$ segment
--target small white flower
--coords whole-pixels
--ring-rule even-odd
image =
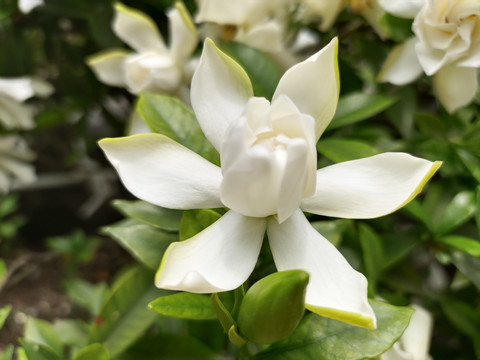
[[[24,139],[17,135],[2,135],[0,138],[0,194],[8,192],[14,185],[25,184],[35,181],[36,177],[34,167],[29,163],[35,158],[35,154],[29,149]]]
[[[411,16],[422,2],[423,7],[416,14],[412,28],[416,36],[412,37],[404,43],[395,47],[388,57],[379,74],[379,80],[401,85],[412,82],[423,73],[433,77],[433,84],[434,90],[440,102],[450,113],[471,102],[477,91],[478,85],[477,69],[480,65],[480,33],[478,29],[480,25],[480,2],[468,0],[434,0],[405,2],[401,0],[384,2],[386,11],[399,11],[399,15]]]
[[[254,97],[251,83],[244,70],[215,46],[211,40],[206,40],[201,59],[192,81],[191,96],[193,108],[204,134],[221,155],[221,168],[214,165],[190,150],[161,134],[145,134],[100,141],[100,145],[128,189],[139,198],[167,208],[184,209],[230,207],[229,211],[219,220],[190,239],[172,244],[166,252],[156,278],[156,285],[162,288],[202,293],[233,290],[243,284],[254,269],[266,230],[277,270],[302,269],[311,274],[306,296],[306,307],[316,313],[368,328],[376,327],[376,319],[367,299],[367,280],[362,274],[354,270],[336,248],[310,225],[302,210],[319,215],[352,218],[368,218],[381,216],[394,211],[408,202],[415,196],[440,165],[402,153],[388,153],[363,159],[341,163],[317,170],[315,144],[332,119],[338,102],[339,80],[337,61],[338,40],[334,39],[329,45],[306,60],[292,67],[283,75],[270,102],[263,98]]]

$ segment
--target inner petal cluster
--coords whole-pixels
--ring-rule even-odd
[[[265,98],[251,98],[240,117],[228,128],[221,150],[221,163],[223,179],[221,189],[221,198],[224,205],[246,216],[257,217],[277,216],[279,222],[286,220],[299,206],[304,197],[312,195],[315,191],[316,175],[315,124],[311,116],[300,113],[296,106],[286,95],[280,96],[271,104]]]

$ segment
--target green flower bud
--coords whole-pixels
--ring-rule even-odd
[[[295,330],[303,315],[305,307],[305,297],[306,289],[309,279],[309,274],[301,270],[292,270],[274,273],[256,282],[246,293],[240,308],[237,324],[241,335],[254,342],[264,344],[269,344],[278,341],[287,337]]]

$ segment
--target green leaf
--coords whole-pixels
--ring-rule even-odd
[[[337,247],[339,246],[341,242],[342,236],[353,224],[352,220],[348,219],[338,219],[340,220],[322,221],[317,221],[311,222],[311,225],[323,236],[327,239],[334,245]]]
[[[13,194],[8,194],[10,195],[3,196],[0,201],[0,218],[2,218],[10,214],[15,211],[18,207],[18,196]]]
[[[423,207],[421,202],[417,199],[414,199],[407,204],[407,205],[402,208],[402,210],[413,216],[415,218],[423,222],[424,225],[431,231],[433,231],[433,225],[431,217],[429,212]]]
[[[109,351],[112,358],[114,358],[123,352],[143,334],[154,322],[157,316],[155,313],[148,309],[148,303],[160,296],[167,294],[167,291],[156,289],[153,284],[154,273],[140,266],[136,266],[129,269],[119,276],[112,287],[110,295],[104,304],[94,323],[90,326],[89,343],[104,343]]]
[[[378,154],[380,152],[367,143],[362,141],[349,139],[327,138],[325,139],[320,139],[316,146],[319,153],[337,163],[371,156]]]
[[[413,131],[415,120],[415,111],[417,107],[417,93],[414,86],[405,86],[400,88],[396,96],[398,97],[398,101],[388,108],[386,111],[388,117],[406,140],[411,137]]]
[[[185,292],[175,294],[161,297],[156,299],[149,304],[149,307],[156,312],[161,315],[184,319],[203,320],[208,320],[217,319],[211,303],[209,295],[196,294]]]
[[[411,28],[412,24],[412,20],[410,19],[399,18],[394,16],[387,13],[383,13],[385,14],[379,19],[379,24],[381,29],[387,33],[387,38],[391,39],[397,42],[402,42],[411,36],[412,36],[412,32]]]
[[[452,254],[452,261],[457,268],[480,290],[480,259],[466,254],[464,253],[456,252]]]
[[[436,229],[436,233],[440,235],[454,230],[463,224],[471,218],[475,214],[476,204],[475,193],[472,191],[464,191],[457,194],[446,207],[442,218]]]
[[[474,155],[468,151],[464,149],[458,148],[456,148],[456,152],[458,156],[461,160],[465,166],[474,178],[480,183],[480,158]]]
[[[1,285],[6,278],[7,274],[7,267],[3,259],[0,259],[0,283]]]
[[[94,343],[94,344],[89,345],[78,352],[76,356],[72,359],[75,360],[108,360],[110,359],[108,349],[103,345],[98,343]]]
[[[153,132],[163,134],[169,137],[190,149],[213,163],[218,165],[220,162],[218,153],[205,137],[200,127],[192,110],[176,98],[163,95],[147,93],[141,93],[138,103],[137,108],[141,116]]]
[[[15,345],[11,344],[7,346],[0,355],[0,360],[12,360],[14,351],[14,346]]]
[[[461,301],[454,298],[443,298],[440,302],[443,311],[446,315],[452,324],[461,332],[471,337],[479,338],[480,330],[480,315],[477,309],[469,304]]]
[[[185,210],[180,225],[179,237],[181,241],[188,239],[192,237],[212,224],[219,219],[222,215],[217,211],[213,209],[202,209],[198,210]]]
[[[285,360],[311,359],[322,360],[357,360],[376,357],[391,347],[393,343],[397,341],[408,325],[414,310],[407,307],[397,307],[375,300],[369,300],[377,316],[377,330],[370,330],[358,327],[334,320],[322,317],[312,313],[306,316],[294,332],[288,339],[273,344],[255,356],[254,359]]]
[[[20,344],[22,345],[23,349],[28,360],[64,360],[64,357],[60,357],[60,356],[53,352],[53,350],[49,347],[35,343],[32,343],[25,340],[20,340]]]
[[[56,319],[53,324],[55,330],[60,340],[64,345],[77,347],[81,348],[87,345],[88,337],[88,325],[84,322],[80,320],[72,319]]]
[[[384,267],[384,262],[385,256],[381,240],[377,234],[371,227],[364,223],[360,223],[358,228],[359,234],[359,240],[362,250],[365,270],[368,281],[369,290],[373,295],[376,284]]]
[[[77,304],[89,310],[89,311],[92,316],[96,316],[100,311],[105,295],[107,292],[107,287],[105,283],[93,284],[81,279],[71,279],[66,282],[66,289],[67,293],[72,300]]]
[[[182,217],[182,211],[163,208],[141,200],[135,200],[133,201],[116,199],[112,201],[113,207],[126,216],[149,225],[153,226],[166,231],[179,231],[180,222]]]
[[[57,335],[55,330],[52,324],[46,321],[29,317],[26,323],[24,331],[24,340],[31,344],[35,344],[40,345],[44,347],[59,357],[63,357],[63,346],[60,340]]]
[[[232,42],[220,42],[220,49],[236,61],[247,73],[252,83],[255,96],[262,97],[271,100],[282,74],[274,61],[262,52],[243,44]]]
[[[368,94],[361,92],[356,92],[340,97],[335,115],[327,129],[331,130],[340,127],[367,119],[381,112],[391,106],[396,100],[395,98],[388,97],[384,95],[376,94]]]
[[[213,307],[215,313],[225,333],[229,333],[230,329],[235,326],[235,321],[231,313],[227,308],[220,298],[218,293],[213,293],[211,296],[211,303]]]
[[[480,242],[474,239],[462,236],[456,235],[450,235],[452,236],[447,236],[439,238],[438,241],[442,243],[446,244],[458,250],[460,250],[469,255],[476,257],[480,257]]]
[[[480,239],[480,186],[478,186],[476,190],[476,209],[477,209],[475,217],[476,224],[478,231],[479,237]]]
[[[12,307],[11,305],[7,305],[1,308],[0,309],[0,329],[2,328],[5,322],[11,311]]]
[[[112,225],[102,228],[102,232],[112,237],[127,251],[137,260],[146,266],[153,270],[157,269],[166,250],[171,243],[178,240],[178,235],[174,233],[170,233],[132,219],[126,219]]]

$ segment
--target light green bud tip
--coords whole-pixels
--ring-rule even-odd
[[[251,341],[262,344],[269,344],[278,341],[287,337],[295,330],[303,315],[305,308],[305,297],[306,289],[309,279],[309,274],[301,270],[292,270],[274,273],[256,282],[246,293],[240,308],[237,323],[240,334]]]

